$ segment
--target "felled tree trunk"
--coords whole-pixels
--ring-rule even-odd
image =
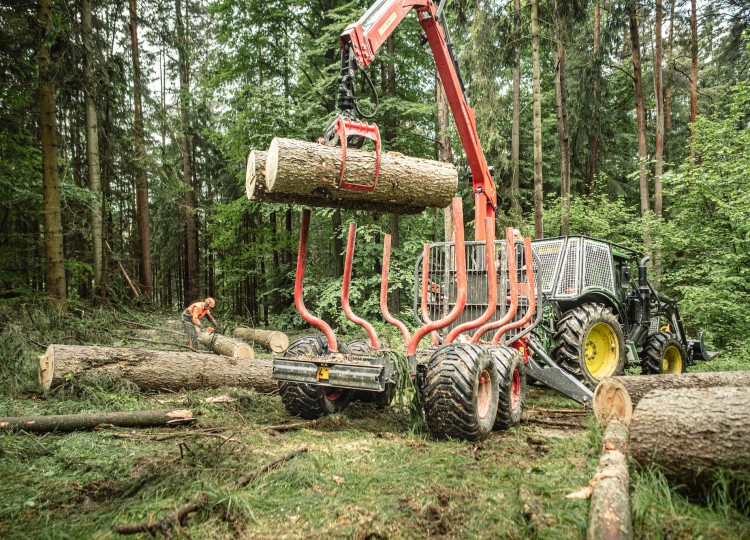
[[[449,205],[457,189],[458,179],[456,169],[452,164],[404,156],[396,153],[381,153],[380,170],[376,188],[372,192],[354,191],[336,188],[342,161],[341,148],[289,139],[274,138],[267,153],[265,174],[267,190],[272,193],[320,197],[326,200],[325,206],[344,208],[356,208],[358,202],[366,202],[374,205],[382,211],[393,212],[395,208],[423,209],[428,207],[443,208]],[[371,184],[374,178],[375,166],[375,153],[349,148],[347,152],[345,178],[349,182],[361,185]]]
[[[104,413],[82,414],[0,418],[0,430],[7,429],[19,429],[31,432],[65,432],[94,429],[103,425],[110,425],[120,427],[145,427],[172,426],[193,423],[195,419],[191,410],[185,409],[174,409],[170,410],[144,410]]]
[[[289,342],[288,336],[283,332],[241,327],[234,329],[232,333],[233,337],[245,340],[252,343],[256,343],[273,352],[279,353],[284,351],[288,348]]]
[[[750,479],[750,388],[722,386],[711,388],[690,388],[666,390],[654,390],[645,395],[636,406],[630,426],[631,449],[634,459],[642,466],[653,464],[658,466],[669,476],[687,484],[700,484],[712,480],[719,469],[733,471]]]
[[[252,359],[255,357],[254,352],[251,346],[243,342],[220,335],[198,330],[197,331],[198,340],[211,351],[226,356],[234,358]]]
[[[277,391],[277,383],[271,379],[272,360],[257,359],[252,361],[208,354],[138,349],[59,345],[54,344],[49,346],[45,354],[39,357],[39,381],[45,389],[53,388],[65,382],[67,378],[85,372],[107,372],[134,382],[141,390],[173,390],[209,388],[224,386],[251,388],[264,393]]]
[[[267,187],[265,177],[265,170],[266,152],[254,150],[249,154],[246,176],[246,191],[248,199],[259,202],[281,204],[294,204],[315,207],[327,207],[332,206],[330,200],[323,196],[294,194],[275,192],[270,192]],[[347,207],[352,210],[375,211],[382,211],[382,206],[377,203],[364,200],[356,200],[347,203]],[[413,214],[423,211],[420,207],[394,205],[389,211],[399,214]]]
[[[733,371],[731,372],[708,372],[702,373],[612,377],[604,379],[595,389],[593,400],[593,406],[595,417],[601,422],[606,422],[611,418],[616,418],[627,423],[631,420],[634,409],[638,403],[648,392],[659,389],[700,388],[722,386],[750,387],[750,371]]]
[[[633,537],[633,530],[630,511],[628,457],[628,426],[620,421],[611,421],[604,432],[598,470],[591,482],[593,486],[590,504],[587,538],[591,540],[602,540],[629,539]]]

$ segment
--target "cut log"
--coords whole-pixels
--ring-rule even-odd
[[[611,418],[616,418],[627,423],[631,420],[634,409],[638,403],[648,392],[658,389],[699,388],[722,386],[750,387],[750,371],[732,371],[730,372],[709,372],[699,373],[612,377],[604,379],[595,389],[593,400],[593,408],[595,416],[599,422],[605,423]]]
[[[607,425],[603,438],[598,469],[590,484],[592,491],[589,513],[589,524],[586,535],[589,540],[622,540],[634,538],[630,511],[628,457],[628,428],[625,423],[615,420]]]
[[[337,188],[342,159],[341,148],[289,139],[274,138],[267,154],[265,174],[267,188],[270,193],[287,194],[297,196],[322,198],[327,202],[321,206],[355,209],[363,202],[372,204],[381,211],[394,212],[394,208],[443,208],[449,205],[457,190],[458,180],[456,169],[452,164],[404,156],[396,153],[381,153],[380,170],[375,190],[368,192],[354,191]],[[375,162],[374,153],[355,149],[347,149],[345,179],[349,182],[362,185],[372,184],[374,178]]]
[[[266,194],[265,173],[265,168],[266,152],[254,150],[248,156],[246,175],[246,191],[248,199],[252,200],[257,197],[262,197]]]
[[[330,199],[322,196],[292,194],[276,192],[271,192],[267,189],[265,177],[265,164],[266,152],[258,151],[252,151],[249,156],[246,177],[246,192],[249,199],[258,202],[280,204],[294,204],[315,207],[328,207],[332,206]],[[348,201],[346,207],[351,210],[374,211],[382,211],[382,206],[377,203],[364,200]],[[387,211],[398,214],[412,214],[421,213],[423,207],[395,205]]]
[[[693,485],[712,481],[716,472],[722,469],[741,475],[745,481],[750,481],[750,388],[725,386],[709,388],[691,388],[664,390],[654,390],[645,395],[636,406],[630,426],[631,448],[633,457],[642,466],[653,464],[660,468],[670,477],[684,484]]]
[[[253,359],[255,356],[252,347],[246,343],[218,334],[197,330],[198,340],[211,351],[221,355],[228,356],[234,358]]]
[[[167,390],[196,389],[229,386],[252,388],[263,393],[275,392],[278,387],[276,381],[272,380],[272,360],[256,359],[252,361],[209,354],[141,349],[95,347],[91,346],[73,346],[52,344],[39,360],[39,380],[44,389],[51,389],[64,383],[69,376],[92,371],[108,372],[133,382],[142,390]]]
[[[191,410],[185,409],[172,409],[170,410],[144,410],[106,413],[80,414],[0,418],[0,430],[17,429],[32,432],[65,432],[94,429],[100,426],[108,425],[120,427],[145,427],[172,426],[193,423],[195,419]]]
[[[245,340],[252,344],[256,343],[273,352],[278,353],[283,352],[288,348],[289,342],[288,336],[284,332],[266,330],[243,327],[238,327],[232,333],[233,337]]]

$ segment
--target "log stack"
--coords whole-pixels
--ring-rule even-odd
[[[140,349],[61,345],[51,344],[45,354],[39,357],[39,379],[42,386],[48,390],[64,383],[68,378],[86,372],[103,372],[110,373],[133,382],[142,390],[160,391],[165,390],[174,391],[229,386],[252,388],[265,394],[277,391],[277,383],[272,378],[272,361],[268,359],[247,360],[211,354]]]
[[[258,329],[243,327],[237,327],[232,333],[233,337],[247,341],[253,344],[258,344],[270,351],[276,353],[282,353],[288,348],[289,342],[289,338],[285,333],[277,331]]]
[[[252,151],[249,157],[246,178],[246,188],[249,199],[265,202],[289,202],[317,206],[408,214],[418,213],[427,208],[446,208],[457,190],[458,180],[456,169],[452,164],[404,156],[397,153],[381,152],[379,176],[374,191],[354,191],[337,188],[342,162],[342,148],[283,138],[274,138],[267,153]],[[375,176],[375,154],[371,152],[348,148],[344,174],[347,181],[362,185],[372,183]],[[259,168],[265,159],[265,168],[262,175]]]

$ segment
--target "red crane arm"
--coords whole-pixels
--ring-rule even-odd
[[[471,171],[475,204],[475,240],[484,240],[484,217],[491,217],[494,221],[498,195],[477,134],[475,112],[467,103],[455,58],[446,39],[446,33],[441,24],[437,12],[439,7],[429,0],[379,0],[356,22],[348,26],[340,36],[343,49],[341,78],[351,80],[354,74],[354,62],[362,68],[370,64],[375,58],[375,53],[393,32],[410,10],[415,10],[435,59],[438,74],[443,85]],[[346,113],[351,111],[354,97],[342,86],[339,98],[339,107]]]

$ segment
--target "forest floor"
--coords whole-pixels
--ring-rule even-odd
[[[275,431],[268,427],[301,422],[287,414],[278,397],[234,388],[164,394],[144,394],[122,381],[97,377],[81,378],[45,395],[36,385],[36,357],[49,342],[90,343],[120,346],[156,346],[135,340],[140,334],[125,330],[115,319],[135,316],[109,313],[81,314],[77,320],[28,309],[17,311],[0,335],[0,416],[112,411],[177,406],[191,408],[199,417],[195,426],[166,429],[105,429],[67,434],[0,433],[0,538],[114,538],[113,526],[162,518],[175,507],[200,495],[208,500],[203,510],[191,516],[177,537],[194,538],[582,538],[586,530],[588,501],[564,497],[589,482],[597,463],[600,434],[591,416],[573,412],[553,412],[549,409],[578,409],[577,404],[541,387],[530,387],[524,419],[516,429],[494,433],[484,442],[436,441],[413,424],[406,408],[397,406],[381,411],[369,404],[354,403],[344,412],[289,431]],[[648,470],[632,473],[632,502],[637,538],[750,538],[750,519],[719,486],[710,496],[693,499],[667,483],[659,473]],[[268,472],[239,490],[230,487],[239,477],[302,445],[309,451]],[[36,322],[33,332],[23,331],[23,321],[30,318]],[[742,368],[732,359],[711,368]],[[154,315],[145,320],[156,326],[167,318]],[[228,396],[224,403],[209,403],[206,397]],[[166,333],[161,339],[180,342],[177,335]]]

